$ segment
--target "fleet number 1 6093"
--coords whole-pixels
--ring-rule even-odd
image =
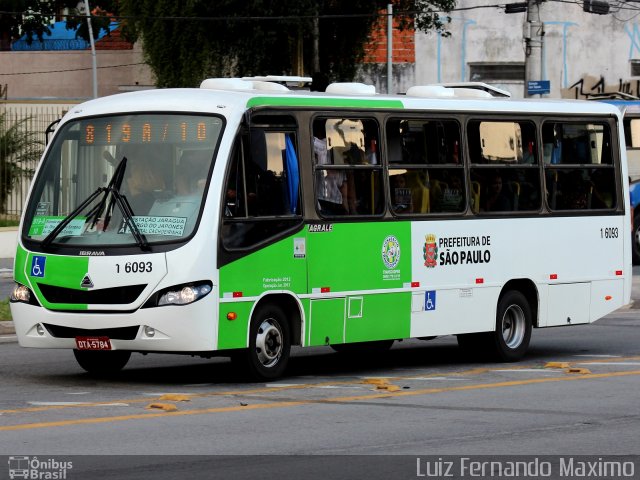
[[[153,266],[152,262],[138,261],[140,262],[125,262],[123,269],[120,264],[116,264],[116,273],[139,273],[152,272],[152,268]]]

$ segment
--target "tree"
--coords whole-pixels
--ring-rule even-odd
[[[0,0],[0,50],[10,50],[12,41],[25,35],[29,45],[35,37],[42,42],[44,34],[51,34],[49,27],[56,17],[60,16],[64,10],[68,9],[70,15],[67,21],[67,29],[74,29],[79,26],[77,36],[89,41],[87,22],[77,9],[79,0]],[[95,8],[98,13],[117,13],[118,0],[90,0],[90,7]],[[109,33],[110,18],[104,14],[96,17],[92,17],[92,29],[96,39],[102,29]]]
[[[25,166],[38,159],[42,153],[42,143],[36,139],[36,134],[26,127],[31,118],[24,118],[10,125],[7,118],[6,112],[1,112],[0,117],[0,212],[5,213],[7,198],[12,191],[18,178],[25,174],[33,174],[32,170]]]
[[[314,37],[318,37],[320,70],[331,80],[353,79],[356,65],[363,57],[365,44],[373,23],[389,1],[353,0],[347,2],[336,0],[233,0],[176,2],[172,0],[120,0],[120,11],[126,19],[125,33],[131,41],[142,39],[145,59],[155,73],[159,87],[174,87],[197,86],[206,76],[241,76],[271,74],[293,74],[302,54],[304,71],[313,73]],[[414,27],[424,30],[436,30],[444,32],[448,17],[441,18],[437,12],[449,12],[455,5],[455,0],[396,0],[396,11],[403,19],[403,28]]]

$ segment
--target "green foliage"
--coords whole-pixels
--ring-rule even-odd
[[[364,46],[378,14],[386,9],[388,1],[354,0],[347,2],[336,0],[281,0],[277,1],[255,0],[193,0],[178,2],[171,0],[120,0],[120,14],[136,18],[127,21],[124,34],[131,40],[142,39],[146,61],[155,73],[158,87],[196,87],[203,78],[214,76],[243,76],[273,74],[295,74],[298,59],[303,58],[303,72],[313,72],[314,18],[318,17],[319,68],[330,80],[349,80],[353,78],[357,62],[362,59]],[[435,29],[442,32],[450,19],[438,16],[438,12],[449,12],[455,5],[455,0],[397,0],[397,12],[404,20],[403,27],[413,26],[413,18],[416,17],[416,27],[425,31]],[[172,19],[167,17],[189,17],[186,19]]]
[[[51,34],[49,27],[55,20],[55,16],[65,8],[69,8],[72,15],[77,13],[78,0],[0,0],[0,11],[9,12],[20,12],[12,14],[6,13],[0,15],[0,50],[10,50],[11,42],[26,34],[26,42],[31,44],[35,37],[42,42],[44,34]],[[77,36],[89,41],[87,22],[84,18],[71,16],[67,20],[67,29],[74,29],[79,25]],[[97,9],[101,12],[117,13],[118,0],[90,0],[90,8]],[[101,29],[108,30],[110,20],[106,17],[92,18],[92,27],[95,39],[97,38]]]
[[[42,143],[36,139],[36,134],[27,130],[26,126],[30,118],[25,118],[11,125],[7,123],[6,113],[0,113],[0,213],[5,211],[7,197],[12,191],[20,175],[34,173],[27,168],[22,167],[21,165],[38,159],[42,152]]]
[[[10,310],[9,303],[9,299],[5,299],[5,300],[0,301],[0,321],[8,321],[12,320],[12,316]]]
[[[396,2],[398,12],[412,12],[411,15],[401,17],[403,21],[402,26],[406,27],[409,19],[413,19],[413,27],[424,32],[435,30],[444,36],[449,36],[451,33],[445,30],[446,24],[451,23],[451,16],[444,16],[440,13],[448,13],[455,8],[456,0],[399,0]]]
[[[111,19],[107,14],[117,14],[118,10],[118,4],[117,0],[90,0],[89,5],[93,15],[91,18],[91,23],[94,40],[98,38],[101,30],[104,30],[108,35],[110,32],[110,28]],[[89,31],[87,21],[80,13],[77,7],[79,5],[78,0],[64,0],[62,1],[72,14],[67,19],[66,29],[73,30],[77,28],[76,37],[89,41]]]

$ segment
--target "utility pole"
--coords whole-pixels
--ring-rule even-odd
[[[388,3],[387,8],[387,93],[389,94],[393,93],[393,42],[392,38],[393,32],[393,5]]]
[[[544,25],[540,18],[540,3],[546,0],[528,0],[526,21],[524,25],[525,57],[525,97],[535,97],[539,98],[541,94],[529,94],[528,86],[530,81],[538,81],[545,80],[544,64],[542,59],[544,47]]]
[[[93,35],[93,31],[91,21],[91,16],[89,4],[89,0],[84,0],[85,12],[86,17],[88,26],[89,39],[91,48],[92,62],[92,74],[93,94],[93,98],[98,98],[97,77],[97,61],[96,56],[95,43]]]

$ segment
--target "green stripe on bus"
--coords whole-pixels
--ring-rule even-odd
[[[87,290],[80,287],[84,276],[88,273],[89,261],[89,257],[76,257],[38,254],[37,255],[46,257],[44,277],[36,277],[29,275],[30,284],[32,289],[39,301],[45,308],[53,310],[88,310],[88,304],[49,303],[44,297],[37,284],[44,284],[82,291]],[[29,271],[29,267],[35,254],[29,252],[25,270]]]
[[[245,348],[247,345],[249,318],[253,302],[236,302],[232,303],[220,304],[220,312],[218,332],[218,349],[222,349]],[[235,313],[238,317],[233,320],[227,320],[227,314],[231,312]]]
[[[386,108],[401,109],[405,107],[401,100],[383,100],[340,98],[318,98],[314,97],[308,98],[304,98],[296,97],[292,98],[284,97],[257,97],[250,99],[247,103],[247,108],[259,106],[289,106],[312,107],[339,107],[362,108]]]
[[[28,252],[23,248],[19,244],[16,251],[16,255],[14,263],[14,278],[16,282],[26,286],[28,286],[29,282],[27,277],[25,273],[26,268],[25,267],[28,256]]]
[[[322,345],[409,337],[411,324],[411,292],[397,292],[412,282],[411,222],[359,222],[355,223],[325,223],[320,230],[317,225],[308,225],[304,230],[222,267],[220,271],[220,298],[235,297],[236,301],[220,304],[219,348],[245,348],[251,303],[242,301],[243,297],[257,298],[267,293],[296,296],[312,294],[312,299],[302,301],[305,315],[304,336],[306,345]],[[260,301],[283,301],[281,296],[265,296]],[[230,321],[225,318],[230,311],[238,315],[236,320]],[[301,254],[295,247],[303,246]],[[414,254],[422,255],[421,249]]]

